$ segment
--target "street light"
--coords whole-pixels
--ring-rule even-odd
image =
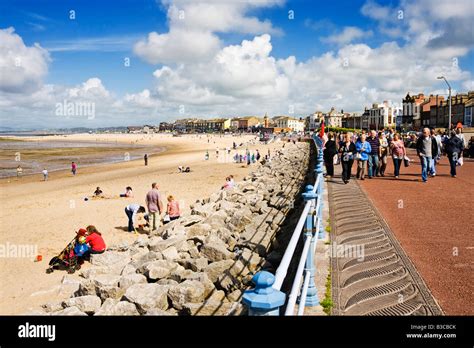
[[[451,87],[450,85],[444,76],[438,76],[437,79],[444,79],[444,80],[448,86],[449,96],[449,115],[448,130],[448,134],[451,128]]]

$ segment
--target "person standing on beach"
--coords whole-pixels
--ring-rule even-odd
[[[157,219],[156,214],[160,215],[163,210],[163,206],[160,198],[160,194],[158,190],[157,183],[152,183],[152,189],[147,193],[146,198],[146,202],[149,214],[150,223],[151,225],[151,220],[153,220],[152,226],[152,230],[156,230],[157,226]],[[158,225],[159,223],[159,218],[158,220]]]
[[[74,162],[72,162],[71,165],[71,171],[75,177],[77,170],[77,164]]]
[[[128,232],[136,232],[134,225],[134,222],[138,213],[145,213],[145,208],[136,203],[132,203],[132,204],[126,206],[125,208],[125,212],[128,218]]]
[[[42,172],[43,176],[43,181],[47,181],[48,179],[48,172],[46,168],[44,168]]]
[[[18,165],[17,170],[16,168],[17,174],[17,178],[20,178],[22,175],[23,170],[21,166],[22,165]]]

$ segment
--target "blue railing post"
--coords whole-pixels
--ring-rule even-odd
[[[275,276],[267,271],[261,271],[253,276],[252,281],[255,285],[255,289],[245,290],[242,300],[244,304],[248,307],[248,314],[251,316],[279,316],[279,308],[284,305],[286,298],[286,294],[271,287],[275,281]]]
[[[318,234],[318,238],[321,239],[326,239],[325,227],[323,222],[322,215],[324,204],[324,200],[323,196],[324,192],[324,181],[322,177],[321,176],[321,180],[319,182],[318,199],[320,200],[319,205],[319,211],[315,213],[318,215],[318,219],[320,219],[319,229]]]
[[[310,272],[310,277],[308,289],[306,298],[305,302],[305,306],[315,306],[319,304],[319,300],[314,278],[315,274],[314,257],[313,253],[315,245],[315,234],[314,228],[317,227],[313,225],[316,204],[317,194],[313,190],[313,185],[307,185],[303,194],[302,194],[305,202],[312,200],[311,208],[306,218],[306,225],[304,231],[304,239],[311,238],[310,247],[308,251],[308,255],[301,255],[306,258],[305,270]]]

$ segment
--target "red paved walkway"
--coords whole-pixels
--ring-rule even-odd
[[[409,157],[415,161],[409,168],[402,167],[400,179],[393,179],[393,165],[390,160],[386,173],[390,176],[362,181],[358,181],[382,214],[444,311],[449,315],[474,315],[474,159],[466,160],[464,166],[458,168],[457,178],[451,178],[449,174],[449,165],[445,156],[437,167],[438,175],[434,178],[430,178],[426,184],[421,182],[421,167],[415,153],[409,150]]]

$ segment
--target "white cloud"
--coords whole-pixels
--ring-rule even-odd
[[[270,6],[282,4],[282,0],[254,1],[237,1],[219,2],[215,1],[197,2],[175,0],[175,1],[164,0],[163,5],[167,7],[167,16],[169,23],[169,32],[165,33],[150,32],[147,38],[136,43],[133,52],[149,63],[156,64],[162,63],[166,64],[191,62],[204,60],[212,57],[222,44],[216,33],[233,32],[252,34],[267,33],[280,34],[281,30],[274,28],[269,20],[260,21],[257,17],[248,16],[248,12],[253,8]]]
[[[47,74],[50,58],[49,53],[38,44],[31,46],[26,46],[20,36],[14,32],[14,28],[10,27],[5,29],[0,29],[0,91],[18,93],[34,91],[41,87],[43,78]]]
[[[373,36],[373,32],[369,30],[370,31],[364,31],[356,27],[348,26],[343,29],[340,33],[329,36],[321,39],[324,42],[330,43],[334,43],[340,45],[346,44],[358,39],[365,39]]]

